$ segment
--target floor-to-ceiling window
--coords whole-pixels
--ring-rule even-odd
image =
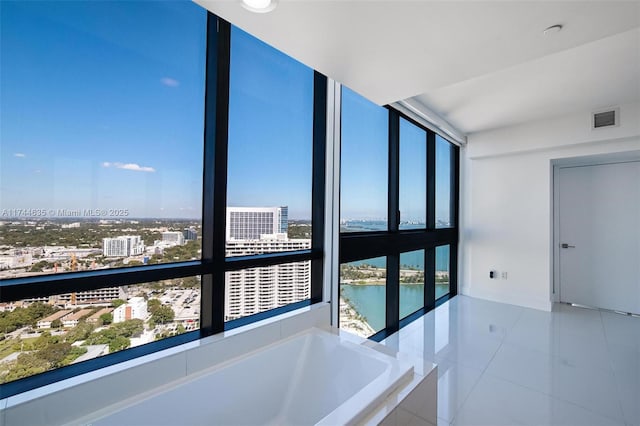
[[[340,265],[340,327],[366,337],[382,338],[456,293],[457,211],[458,147],[392,108],[376,105],[343,86],[341,110]]]
[[[0,379],[3,397],[283,312],[321,300],[324,217],[326,78],[202,9],[192,2],[7,2],[2,6],[0,144]]]
[[[233,321],[276,308],[309,299],[311,290],[311,257],[293,262],[285,256],[287,252],[310,252],[312,245],[312,222],[311,213],[314,202],[312,195],[314,124],[314,90],[322,93],[323,87],[314,87],[315,78],[314,71],[234,26],[231,30],[229,95],[226,227],[226,254],[228,258],[254,255],[251,267],[228,271],[225,276],[225,321]],[[261,256],[282,253],[281,263],[258,265]]]

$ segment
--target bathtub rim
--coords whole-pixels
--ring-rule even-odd
[[[27,405],[43,405],[51,407],[49,401],[58,399],[61,394],[68,392],[72,393],[80,387],[90,384],[96,384],[105,379],[134,370],[146,368],[153,364],[175,356],[180,357],[185,356],[190,351],[223,343],[228,339],[248,339],[252,335],[271,335],[267,338],[271,342],[276,341],[313,326],[330,327],[330,302],[321,302],[258,321],[220,333],[178,345],[91,371],[17,394],[0,398],[0,425],[5,425],[9,412]],[[51,419],[54,424],[69,424],[68,420]],[[185,373],[180,376],[188,376],[189,366],[185,366]],[[153,389],[143,389],[137,393],[142,394]],[[49,426],[50,422],[40,423]],[[172,382],[176,379],[170,379],[166,382]],[[117,400],[108,405],[121,401]]]
[[[167,392],[174,390],[184,385],[235,365],[251,357],[258,356],[261,352],[276,348],[297,339],[312,335],[316,335],[323,339],[333,338],[338,340],[336,344],[343,345],[355,352],[385,363],[385,370],[370,382],[315,423],[319,425],[356,424],[360,422],[368,416],[372,410],[379,406],[402,385],[410,383],[414,376],[414,366],[410,363],[399,359],[389,354],[388,348],[376,343],[374,348],[368,344],[370,341],[333,327],[328,328],[320,327],[309,327],[298,332],[204,369],[165,384],[138,395],[117,402],[66,424],[68,425],[89,424],[96,422]],[[391,374],[398,375],[383,390],[378,389],[387,378]]]

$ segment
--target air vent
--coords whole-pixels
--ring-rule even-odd
[[[619,109],[614,109],[593,113],[592,122],[592,128],[595,129],[604,127],[617,126],[619,118]]]

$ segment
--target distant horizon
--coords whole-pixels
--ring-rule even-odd
[[[87,222],[112,221],[118,221],[122,222],[126,221],[147,220],[170,221],[168,220],[177,221],[200,222],[202,222],[201,218],[171,217],[133,217],[111,218],[87,217],[50,217],[44,216],[38,217],[8,216],[4,217],[0,216],[0,222],[7,221],[23,221],[27,222],[40,221],[55,221],[78,222],[83,221]],[[288,218],[288,221],[311,221],[311,218],[306,219],[296,218]]]

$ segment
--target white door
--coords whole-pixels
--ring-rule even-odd
[[[626,312],[640,313],[640,161],[623,163],[561,168],[557,170],[559,213],[559,288],[561,301]]]

